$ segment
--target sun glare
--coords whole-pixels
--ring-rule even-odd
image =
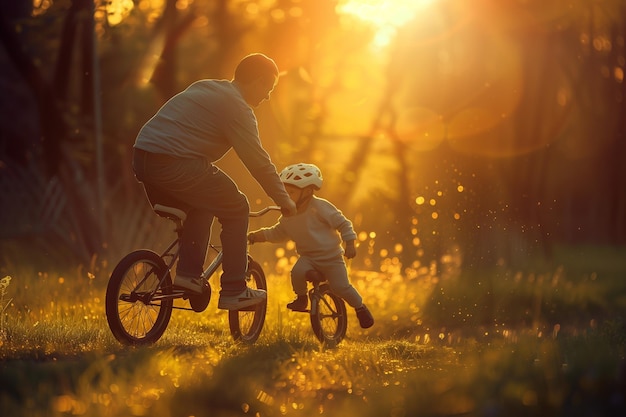
[[[398,29],[413,19],[414,19],[418,12],[434,2],[436,0],[341,0],[337,6],[336,10],[340,13],[346,15],[353,16],[365,22],[373,25],[376,29],[373,41],[375,45],[383,47],[388,45],[394,37]]]
[[[106,9],[106,13],[108,21],[110,25],[114,26],[122,22],[125,17],[130,13],[134,6],[133,0],[111,0],[111,1],[104,3]]]

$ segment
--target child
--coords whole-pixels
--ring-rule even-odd
[[[315,165],[299,163],[286,167],[279,175],[290,198],[295,202],[297,209],[296,215],[280,218],[274,226],[250,232],[248,238],[251,243],[268,241],[276,243],[291,240],[295,242],[299,257],[291,272],[292,285],[297,298],[286,306],[293,311],[306,311],[308,305],[306,273],[312,270],[317,270],[326,278],[332,291],[354,308],[362,328],[370,328],[375,322],[368,308],[363,304],[362,297],[349,282],[346,266],[342,257],[344,251],[341,245],[342,239],[345,243],[345,257],[350,259],[356,256],[355,242],[356,236],[351,223],[337,208],[328,201],[313,194],[322,187],[323,179],[320,171]]]

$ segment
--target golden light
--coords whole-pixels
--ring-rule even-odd
[[[356,17],[365,22],[372,24],[376,29],[373,41],[374,45],[382,47],[387,46],[394,37],[398,29],[415,18],[418,12],[434,2],[434,0],[344,0],[339,2],[336,8],[338,13]]]
[[[105,3],[107,18],[109,24],[114,26],[122,22],[125,17],[130,13],[134,6],[134,5],[132,0],[112,0],[112,1]]]
[[[32,16],[36,16],[40,15],[44,13],[49,9],[52,4],[52,0],[32,0],[33,8]]]

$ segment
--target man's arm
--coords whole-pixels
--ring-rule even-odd
[[[244,165],[270,198],[272,198],[283,210],[283,215],[290,215],[295,214],[296,210],[295,204],[290,198],[285,189],[283,184],[280,179],[275,166],[260,141],[256,119],[251,109],[247,106],[239,109],[239,115],[235,116],[230,122],[227,127],[227,135],[232,146]]]

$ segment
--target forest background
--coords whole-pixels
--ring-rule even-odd
[[[257,110],[262,140],[278,167],[303,161],[320,165],[326,180],[320,195],[333,201],[356,224],[361,250],[352,267],[375,270],[396,270],[406,274],[447,261],[468,268],[507,264],[523,268],[531,257],[539,256],[549,261],[556,247],[563,245],[594,245],[620,247],[626,243],[626,161],[625,3],[617,0],[589,1],[462,1],[366,2],[318,0],[120,0],[91,2],[84,0],[2,2],[0,25],[0,225],[4,269],[11,258],[27,249],[33,261],[90,263],[94,258],[114,262],[131,249],[152,245],[164,238],[163,220],[153,216],[129,165],[132,145],[138,130],[165,100],[199,78],[231,78],[236,61],[249,52],[263,52],[275,59],[283,73],[271,100]],[[253,210],[271,203],[233,154],[219,162],[248,196]]]
[[[626,2],[620,0],[105,0],[0,0],[0,387],[0,414],[16,416],[241,415],[403,415],[576,416],[625,415],[626,403],[626,106]],[[332,201],[353,221],[358,235],[358,255],[349,266],[351,279],[376,315],[376,326],[361,330],[351,310],[347,336],[338,349],[325,351],[313,338],[307,316],[284,310],[292,295],[287,274],[295,258],[293,245],[255,245],[249,250],[265,269],[271,301],[261,337],[252,347],[232,343],[224,313],[212,306],[202,315],[177,311],[161,341],[152,346],[133,349],[118,344],[109,331],[104,314],[104,293],[110,272],[123,255],[140,247],[160,251],[173,236],[171,223],[153,214],[129,166],[132,146],[138,130],[168,98],[199,78],[229,78],[241,56],[260,51],[274,58],[283,73],[270,101],[256,109],[263,142],[278,167],[302,161],[318,164],[326,177],[320,195]],[[253,211],[271,203],[232,153],[218,163],[249,197]],[[275,221],[269,216],[251,221],[253,228]]]

